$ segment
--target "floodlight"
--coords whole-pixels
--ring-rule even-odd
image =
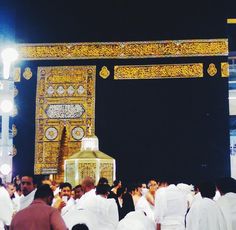
[[[0,168],[1,175],[2,174],[4,174],[2,175],[7,176],[12,170],[10,165],[5,163],[6,164],[2,164]]]
[[[16,50],[12,48],[7,48],[2,51],[1,55],[3,62],[3,77],[4,79],[8,79],[10,75],[10,69],[11,63],[17,60],[18,56],[18,54]]]
[[[13,110],[14,106],[12,101],[8,99],[3,99],[1,103],[0,102],[0,107],[1,111],[5,113],[9,113]]]

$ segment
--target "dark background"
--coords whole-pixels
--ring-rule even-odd
[[[151,178],[168,178],[174,180],[192,182],[206,178],[230,175],[229,152],[228,107],[228,79],[218,77],[211,78],[206,76],[202,79],[136,80],[114,81],[111,77],[105,80],[97,76],[96,85],[96,134],[100,141],[100,150],[114,157],[117,163],[117,176],[124,180],[147,180]],[[130,1],[121,0],[117,1],[40,1],[36,2],[24,1],[1,2],[0,26],[1,38],[4,43],[9,39],[18,43],[76,42],[109,41],[136,41],[227,38],[227,28],[226,19],[229,14],[228,2],[202,1],[158,1],[154,0],[140,1]],[[21,82],[16,84],[20,94],[15,98],[18,108],[18,115],[13,119],[19,132],[13,141],[18,151],[14,159],[14,174],[21,174],[29,171],[33,172],[35,120],[35,95],[37,66],[70,65],[96,65],[98,70],[105,64],[112,73],[113,65],[130,64],[189,63],[193,62],[215,63],[219,66],[221,61],[227,61],[226,57],[201,57],[197,58],[145,59],[139,60],[85,60],[63,61],[31,61],[18,63],[22,68],[31,67],[34,77],[28,81],[23,78]]]

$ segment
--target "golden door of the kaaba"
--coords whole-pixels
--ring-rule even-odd
[[[86,135],[88,127],[94,127],[95,110],[95,80],[96,68],[93,66],[83,66],[81,67],[75,66],[57,67],[39,67],[37,75],[36,115],[35,168],[35,174],[57,174],[56,180],[60,181],[64,181],[64,160],[80,149],[81,139]]]

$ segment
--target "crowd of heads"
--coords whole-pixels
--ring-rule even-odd
[[[64,182],[58,183],[49,179],[49,177],[40,178],[39,181],[34,175],[23,175],[22,177],[16,176],[11,183],[4,183],[0,177],[0,186],[5,186],[11,198],[14,198],[14,194],[26,196],[37,188],[33,199],[42,199],[46,204],[51,205],[56,196],[60,197],[63,202],[62,209],[71,198],[75,200],[79,199],[86,193],[96,188],[96,195],[99,195],[105,198],[113,198],[114,193],[118,200],[120,199],[125,199],[126,194],[130,194],[134,199],[144,195],[151,206],[154,205],[155,194],[157,190],[168,186],[170,184],[165,180],[161,180],[159,181],[153,178],[146,182],[124,183],[119,179],[114,180],[112,185],[110,186],[107,178],[103,177],[100,178],[96,185],[94,178],[88,177],[84,178],[81,183],[73,187],[69,182]],[[200,192],[202,197],[213,199],[217,189],[221,195],[231,192],[236,193],[236,184],[235,180],[229,177],[230,178],[221,178],[214,181],[206,181],[199,183],[192,187],[183,183],[178,184],[177,187],[182,191],[187,193],[190,192],[195,193]],[[78,224],[71,229],[75,230],[77,229],[84,230],[88,230],[87,226],[83,224]]]

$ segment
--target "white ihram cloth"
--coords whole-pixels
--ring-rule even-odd
[[[76,205],[78,209],[85,209],[85,207],[89,206],[91,201],[93,201],[94,197],[96,197],[95,189],[90,190],[89,192],[87,192],[81,196],[81,197],[78,201],[77,203],[76,201]]]
[[[74,199],[72,197],[66,202],[66,206],[62,208],[61,212],[61,216],[64,216],[69,210],[74,208],[76,203]]]
[[[191,204],[190,205],[190,209],[192,205],[196,202],[202,199],[201,193],[199,192],[197,192],[193,197]]]
[[[24,195],[18,196],[20,195],[16,192],[14,192],[14,198],[12,198],[13,208],[14,212],[18,212],[20,209],[20,202],[21,196],[22,196]]]
[[[10,225],[13,213],[13,207],[12,202],[10,198],[9,194],[6,189],[2,186],[0,186],[0,230],[4,229],[4,225]]]
[[[155,201],[154,217],[157,224],[161,224],[161,229],[163,230],[167,230],[171,229],[176,230],[184,230],[185,228],[185,217],[187,210],[187,202],[186,195],[181,192],[176,186],[171,184],[167,188],[163,188],[156,192]]]
[[[140,197],[138,201],[136,202],[135,207],[135,211],[141,210],[142,211],[146,214],[147,218],[148,216],[154,223],[154,214],[152,209],[151,209],[149,204],[145,196],[141,196],[143,197]]]
[[[227,227],[226,230],[235,230],[236,228],[236,193],[229,192],[231,193],[227,193],[219,198],[216,203],[220,208],[222,212],[226,222]]]
[[[23,194],[20,198],[20,210],[21,210],[27,207],[31,204],[34,199],[34,194],[35,196],[36,189],[33,190],[33,191],[26,196],[23,196]]]
[[[185,193],[188,205],[188,209],[190,207],[193,200],[194,194],[194,187],[193,185],[189,185],[184,183],[179,183],[178,185],[177,183],[177,187],[184,195]]]
[[[148,218],[144,213],[143,211],[139,210],[137,211],[133,211],[128,213],[119,223],[116,230],[155,230],[155,223]]]
[[[94,213],[97,217],[98,221],[98,225],[96,229],[97,230],[115,230],[117,226],[119,220],[118,211],[117,205],[114,199],[107,199],[99,195],[96,195],[92,193],[89,194],[85,193],[79,200],[77,205],[77,209],[82,209],[87,210]]]
[[[86,224],[89,229],[90,230],[97,230],[99,225],[99,222],[97,216],[92,212],[88,210],[80,209],[75,208],[68,211],[63,217],[63,219],[68,229],[71,230],[74,225],[79,224]]]
[[[211,199],[207,198],[203,198],[194,202],[191,207],[187,215],[186,220],[186,230],[226,230],[226,224],[222,213],[220,209],[217,205],[216,202]]]

